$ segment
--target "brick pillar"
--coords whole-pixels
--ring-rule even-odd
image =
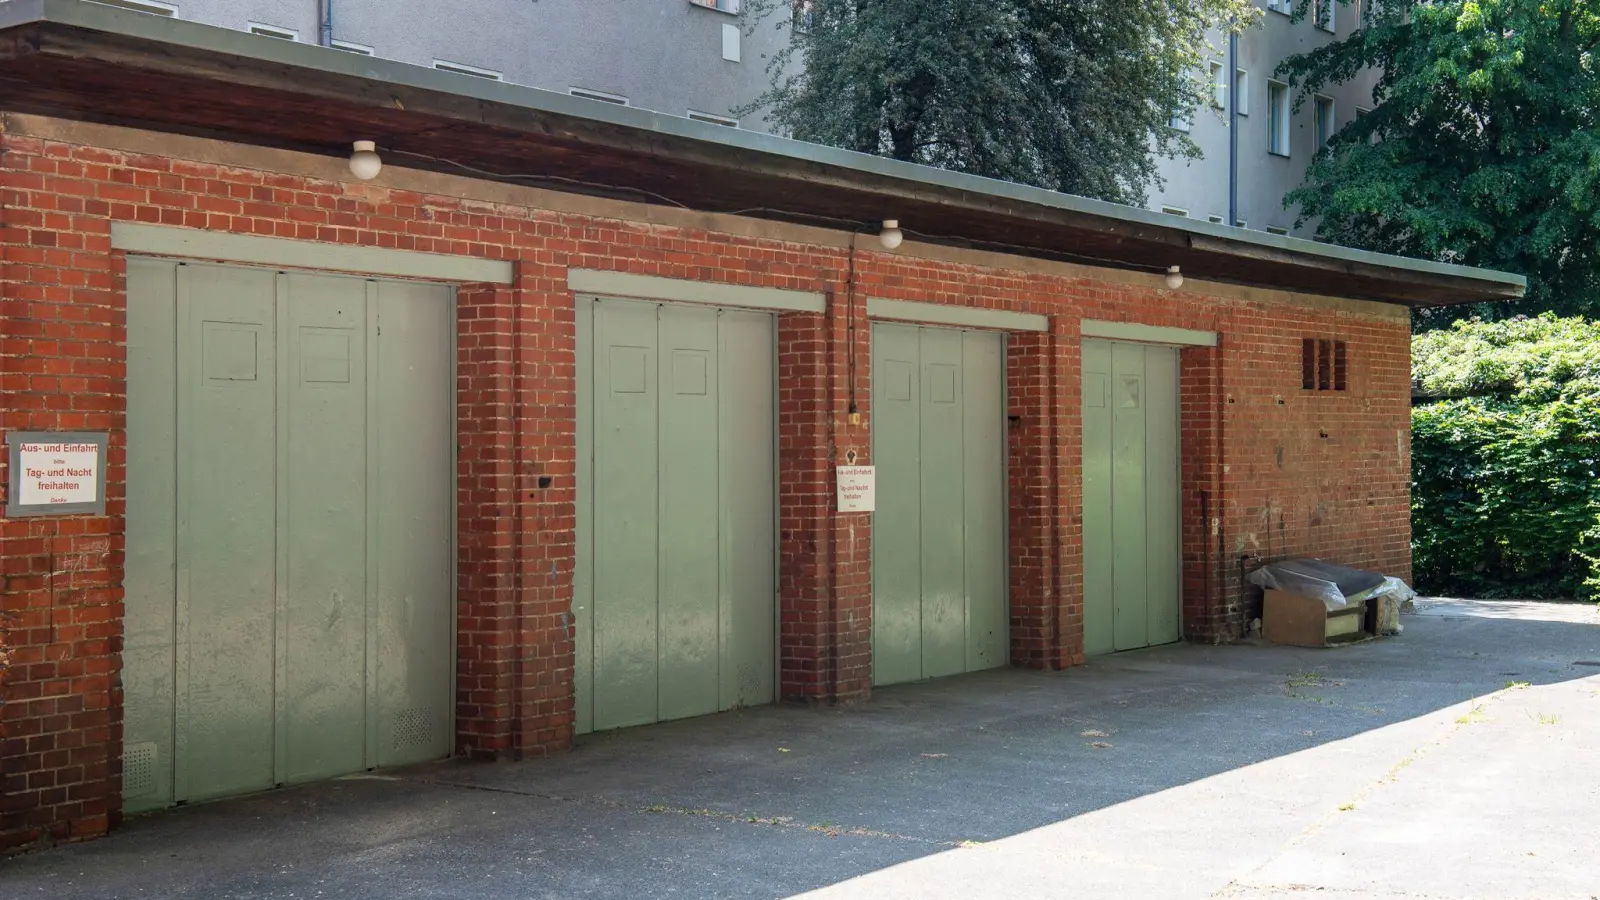
[[[1222,476],[1223,405],[1222,376],[1223,347],[1184,347],[1179,354],[1180,381],[1181,511],[1182,547],[1183,633],[1188,640],[1209,641],[1237,634],[1240,612],[1240,593],[1235,555],[1225,552],[1224,482]]]
[[[120,270],[113,270],[106,203],[95,198],[73,149],[0,133],[0,431],[101,431],[109,433],[106,514],[15,519],[0,521],[0,850],[41,842],[101,835],[120,815],[122,584],[125,495],[126,320]],[[0,485],[8,484],[5,461],[0,461]]]
[[[513,485],[515,411],[512,356],[512,291],[494,286],[468,286],[457,292],[457,497],[457,754],[475,758],[495,758],[513,753],[513,675],[516,656]]]

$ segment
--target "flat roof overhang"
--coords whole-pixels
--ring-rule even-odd
[[[1423,307],[1517,298],[1526,290],[1522,276],[1366,252],[1199,221],[536,89],[74,0],[6,0],[0,3],[0,110],[41,114],[343,157],[357,139],[375,139],[392,164],[595,195],[845,229],[875,229],[878,220],[895,218],[919,241],[1155,273],[1175,264],[1190,278]]]

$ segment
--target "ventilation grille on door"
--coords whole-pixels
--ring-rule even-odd
[[[429,746],[432,738],[432,711],[428,708],[412,708],[400,712],[396,717],[394,725],[394,750],[403,750]]]
[[[137,797],[153,793],[157,786],[157,767],[158,745],[154,742],[126,745],[123,758],[123,797]]]
[[[756,666],[749,663],[739,663],[737,667],[737,691],[740,704],[760,702],[765,702],[765,698],[758,698],[756,695],[761,685],[762,680]]]

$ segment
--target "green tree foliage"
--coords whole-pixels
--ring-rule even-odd
[[[1156,181],[1156,155],[1199,156],[1198,148],[1170,120],[1192,115],[1206,95],[1207,32],[1235,18],[1248,25],[1260,13],[1246,0],[790,0],[747,0],[746,14],[753,21],[794,9],[791,43],[770,61],[771,88],[742,114],[764,109],[775,128],[798,139],[1119,202],[1142,204],[1147,187]]]
[[[1600,324],[1546,315],[1495,322],[1465,321],[1416,337],[1413,347],[1413,372],[1420,392],[1435,399],[1413,409],[1413,539],[1416,579],[1421,591],[1471,596],[1573,597],[1600,587],[1600,562],[1587,557],[1600,554],[1600,362]]]
[[[1303,221],[1319,219],[1318,234],[1335,243],[1409,256],[1523,273],[1530,281],[1526,300],[1469,311],[1485,318],[1543,311],[1594,316],[1600,309],[1600,89],[1600,0],[1368,0],[1360,3],[1360,27],[1347,38],[1287,60],[1278,70],[1297,85],[1300,100],[1325,84],[1348,82],[1367,67],[1379,71],[1373,110],[1344,127],[1310,166],[1305,183],[1287,196],[1288,203],[1299,204]],[[1431,321],[1447,321],[1464,313],[1440,310]],[[1301,16],[1312,0],[1299,0]]]

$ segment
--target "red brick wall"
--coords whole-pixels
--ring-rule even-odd
[[[870,517],[833,514],[832,469],[849,449],[870,462],[869,296],[1052,315],[1050,333],[1013,335],[1008,348],[1012,661],[1048,669],[1082,662],[1079,322],[1083,317],[1220,331],[1222,346],[1182,352],[1185,630],[1192,639],[1228,638],[1242,627],[1238,557],[1314,553],[1409,575],[1406,322],[1316,305],[1170,291],[1089,277],[883,254],[866,238],[850,279],[849,253],[837,248],[593,217],[52,142],[0,134],[0,396],[3,431],[73,429],[111,432],[107,515],[7,521],[0,532],[0,847],[101,833],[117,819],[120,787],[120,669],[125,379],[123,258],[109,248],[112,221],[132,221],[514,261],[511,286],[463,285],[459,292],[458,752],[472,757],[527,757],[567,746],[572,732],[575,398],[573,299],[565,284],[568,267],[827,293],[828,312],[779,316],[780,690],[785,697],[825,701],[866,695],[871,681]],[[1307,396],[1298,388],[1301,337],[1338,337],[1350,343],[1351,391],[1337,396]],[[863,421],[848,421],[852,395]]]

